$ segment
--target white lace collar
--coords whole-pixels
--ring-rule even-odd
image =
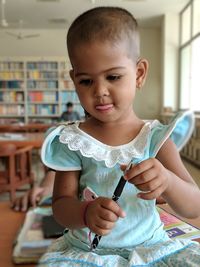
[[[104,161],[106,166],[110,168],[116,165],[116,163],[123,164],[128,164],[131,158],[142,158],[145,152],[145,149],[147,142],[151,129],[152,122],[146,122],[137,136],[130,142],[126,144],[118,146],[110,146],[103,143],[99,141],[83,131],[79,127],[79,122],[66,126],[62,131],[59,138],[60,142],[68,145],[69,149],[75,151],[79,151],[84,156],[89,158],[93,158],[98,161]]]

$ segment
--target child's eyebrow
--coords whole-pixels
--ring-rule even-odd
[[[104,70],[101,72],[99,73],[106,73],[106,72],[119,70],[126,69],[126,67],[120,66],[118,67],[116,67]],[[75,77],[82,76],[86,75],[84,76],[91,75],[88,73],[80,72],[76,72],[78,73],[75,73]]]

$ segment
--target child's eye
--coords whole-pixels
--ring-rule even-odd
[[[88,86],[92,85],[93,81],[90,79],[83,79],[79,81],[79,84],[86,86]]]
[[[121,75],[109,75],[108,77],[107,75],[107,80],[114,81],[119,80],[121,77]]]

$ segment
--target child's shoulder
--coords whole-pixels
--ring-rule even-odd
[[[79,126],[80,123],[82,123],[81,119],[80,121],[72,121],[60,122],[53,126],[48,129],[45,134],[47,137],[50,133],[54,132],[57,132],[62,130],[64,129],[71,128],[71,126]]]

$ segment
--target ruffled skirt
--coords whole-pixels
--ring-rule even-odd
[[[159,243],[152,246],[138,246],[130,250],[123,249],[107,250],[98,249],[97,253],[83,250],[73,246],[63,237],[61,237],[54,242],[47,252],[43,255],[38,264],[39,267],[45,267],[49,266],[56,267],[140,267],[144,266],[155,267],[164,267],[168,266],[173,267],[200,267],[200,247],[199,243],[186,240],[179,240],[177,239]]]

